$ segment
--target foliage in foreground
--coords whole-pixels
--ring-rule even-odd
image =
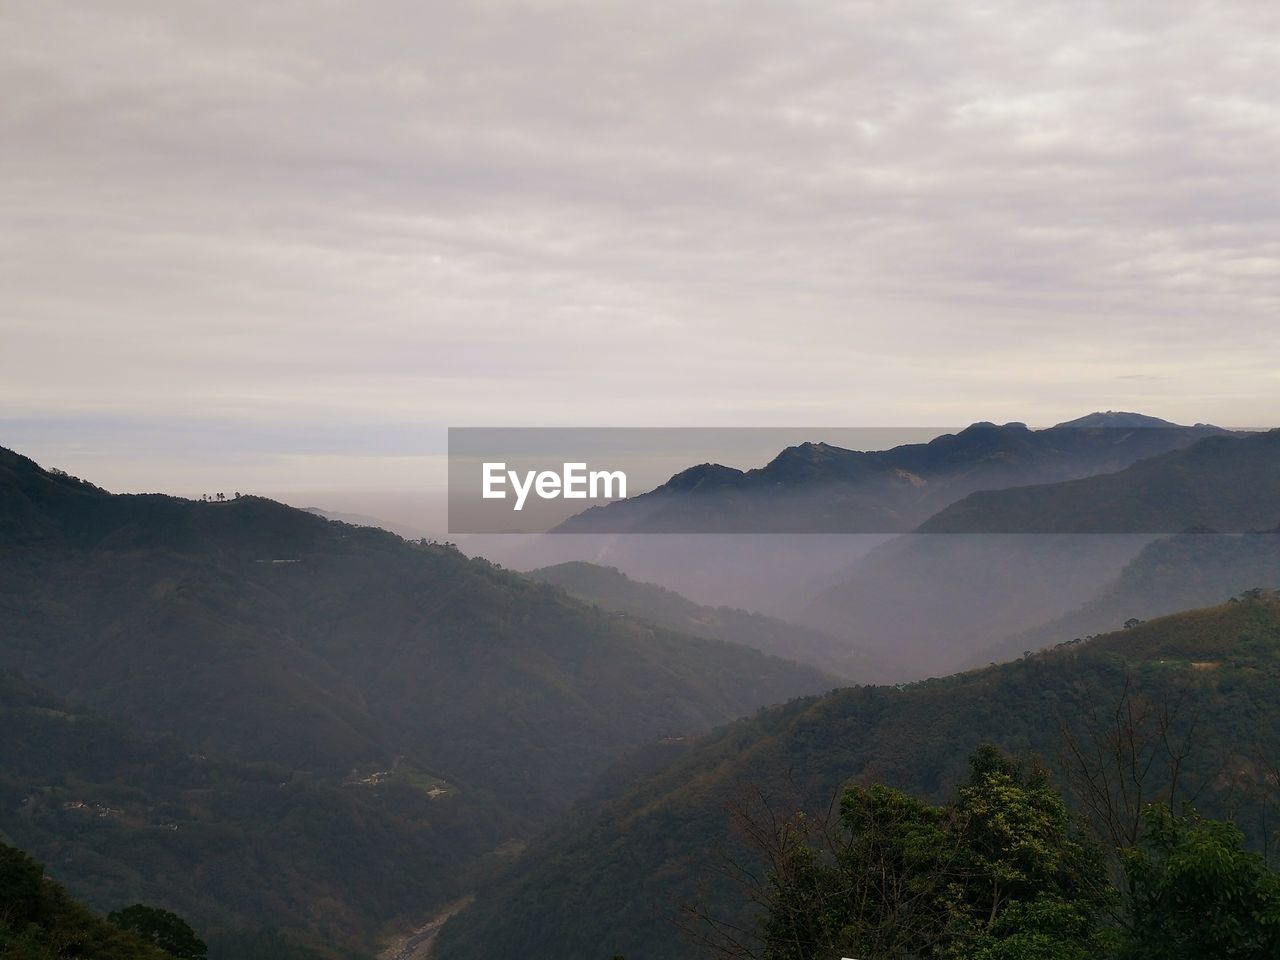
[[[10,960],[60,960],[64,958],[92,958],[96,960],[171,960],[174,956],[146,942],[134,932],[100,918],[73,900],[61,886],[45,878],[41,864],[15,848],[0,844],[0,955]]]
[[[1256,854],[1245,849],[1243,834],[1232,824],[1205,819],[1192,810],[1177,815],[1162,803],[1147,806],[1144,831],[1135,847],[1107,852],[1070,813],[1040,765],[1015,761],[988,746],[975,753],[970,777],[952,801],[937,807],[885,786],[853,787],[844,793],[837,823],[830,830],[799,815],[754,835],[771,860],[769,877],[758,893],[764,908],[763,960],[813,960],[853,955],[863,960],[898,960],[905,957],[940,960],[1198,960],[1213,957],[1267,960],[1280,955],[1280,877]]]
[[[109,914],[108,920],[120,928],[131,931],[144,941],[150,943],[178,960],[204,960],[207,956],[207,946],[195,933],[186,921],[169,911],[140,904],[136,904],[123,910]]]
[[[137,904],[110,914],[105,920],[75,900],[63,886],[46,877],[41,863],[15,847],[0,843],[0,958],[7,960],[216,960],[367,960],[367,955],[322,944],[271,930],[219,932],[206,944],[183,918],[168,910]]]

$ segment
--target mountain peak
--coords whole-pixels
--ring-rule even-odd
[[[991,421],[979,421],[971,424],[967,427],[960,431],[959,435],[962,435],[978,431],[993,431],[997,430],[1010,431],[1028,431],[1029,429],[1026,423],[1019,421],[1012,421],[1002,424],[998,424]]]
[[[799,444],[787,447],[780,451],[766,467],[785,462],[799,462],[812,463],[835,457],[845,456],[853,452],[825,442],[806,441]]]
[[[1054,429],[1065,428],[1126,428],[1175,427],[1179,424],[1159,418],[1133,412],[1109,411],[1094,412],[1074,420],[1056,424]]]
[[[742,477],[743,472],[735,468],[713,463],[704,463],[686,469],[672,476],[663,486],[668,490],[689,491],[711,485],[725,484]]]

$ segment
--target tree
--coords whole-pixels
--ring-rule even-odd
[[[1076,824],[1039,762],[1017,761],[985,746],[971,758],[972,774],[951,803],[935,807],[883,786],[849,788],[842,799],[838,833],[827,837],[800,814],[778,824],[763,904],[762,947],[733,954],[773,960],[817,960],[844,955],[869,960],[1156,960],[1273,960],[1280,955],[1280,878],[1258,854],[1245,850],[1243,833],[1234,824],[1206,819],[1190,809],[1176,816],[1165,803],[1148,804],[1142,812],[1143,826],[1135,845],[1114,852],[1124,871],[1117,887],[1109,881],[1100,848]]]
[[[1213,957],[1229,957],[1241,960],[1273,960],[1280,955],[1280,876],[1267,867],[1262,857],[1243,848],[1243,835],[1235,825],[1206,819],[1191,811],[1177,817],[1165,804],[1154,804],[1144,811],[1146,830],[1139,844],[1124,854],[1130,890],[1127,938],[1119,954],[1125,960],[1196,960]]]
[[[972,774],[953,806],[963,831],[959,845],[962,883],[952,887],[953,939],[950,955],[983,958],[1066,958],[1098,956],[1101,915],[1110,898],[1100,849],[1069,814],[1065,802],[1038,760],[1016,760],[986,745],[971,757]]]
[[[1101,704],[1092,701],[1079,716],[1059,719],[1060,737],[1059,764],[1077,804],[1087,815],[1093,828],[1116,853],[1135,847],[1143,830],[1143,811],[1154,801],[1173,806],[1179,801],[1194,803],[1201,790],[1219,771],[1220,765],[1194,783],[1187,783],[1185,774],[1189,758],[1198,746],[1197,723],[1193,690],[1185,685],[1153,697],[1143,695],[1127,675],[1119,696],[1113,703]]]
[[[73,957],[97,960],[162,960],[166,955],[133,933],[103,920],[72,899],[64,888],[44,876],[43,866],[19,850],[0,843],[0,956],[10,960],[62,960]]]
[[[762,949],[731,954],[775,960],[811,960],[850,955],[865,960],[895,960],[899,957],[1074,960],[1098,956],[1102,909],[1109,895],[1102,857],[1067,811],[1065,803],[1040,764],[1015,760],[985,746],[971,757],[972,774],[951,803],[936,807],[886,786],[850,787],[842,797],[837,829],[827,832],[818,822],[799,814],[756,832],[771,868],[757,899],[764,907]]]
[[[43,869],[35,860],[16,848],[0,845],[0,926],[8,926],[18,929],[35,920],[39,911],[42,893]]]
[[[769,879],[769,913],[764,923],[765,957],[769,960],[807,960],[812,957],[851,955],[868,958],[926,954],[946,937],[949,917],[945,900],[948,884],[956,879],[957,838],[947,810],[928,805],[892,788],[877,785],[847,789],[840,804],[840,835],[815,845],[812,827],[801,815],[784,825],[780,856]]]
[[[140,904],[136,904],[123,910],[108,915],[108,921],[123,929],[128,930],[179,960],[205,960],[207,953],[206,945],[183,919],[172,912]]]

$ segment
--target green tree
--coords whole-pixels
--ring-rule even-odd
[[[834,836],[818,836],[803,816],[790,819],[776,835],[766,899],[764,958],[768,960],[808,960],[843,955],[875,960],[903,957],[1072,960],[1098,954],[1102,909],[1108,898],[1102,856],[1072,820],[1061,797],[1040,765],[1016,761],[987,746],[971,757],[972,774],[952,803],[935,807],[884,786],[849,788],[842,799],[839,827]]]
[[[886,786],[852,787],[844,793],[837,828],[831,833],[801,814],[780,822],[767,849],[771,866],[763,901],[764,960],[814,960],[850,955],[866,960],[1200,960],[1276,960],[1280,955],[1280,878],[1259,855],[1245,849],[1243,832],[1234,824],[1207,819],[1191,810],[1176,816],[1165,803],[1145,806],[1138,840],[1113,851],[1123,870],[1112,885],[1101,846],[1080,828],[1040,764],[1013,759],[986,746],[971,757],[971,775],[949,804],[934,807]],[[757,956],[748,949],[733,956]]]
[[[74,901],[61,886],[44,877],[43,867],[31,857],[14,848],[0,844],[0,956],[8,960],[65,960],[72,957],[96,960],[161,960],[165,955],[134,934],[105,921]]]
[[[986,936],[972,947],[972,951],[958,954],[968,960],[1096,960],[1110,955],[1106,948],[1106,931],[1098,928],[1095,915],[1078,904],[1050,896],[1038,896],[1028,903],[1014,902],[1001,914]]]
[[[986,745],[971,757],[972,773],[954,805],[958,827],[961,883],[951,885],[956,924],[952,952],[956,956],[1009,957],[1070,957],[1086,950],[1097,956],[1101,914],[1110,897],[1101,852],[1069,814],[1065,802],[1039,761],[1015,760]]]
[[[108,920],[122,929],[128,930],[179,960],[206,960],[208,947],[182,918],[172,912],[140,904],[136,904],[123,910],[108,915]]]
[[[955,858],[955,838],[945,809],[927,805],[899,791],[879,786],[849,788],[841,802],[839,836],[820,838],[821,825],[800,815],[785,823],[777,835],[777,851],[767,893],[769,913],[765,923],[765,957],[769,960],[807,960],[811,957],[835,955],[855,943],[866,957],[924,954],[945,936],[948,920],[944,896]]]
[[[0,926],[21,930],[28,924],[36,921],[40,910],[43,889],[43,871],[39,863],[20,850],[0,844]]]
[[[1165,805],[1155,804],[1145,810],[1146,835],[1123,857],[1132,897],[1127,911],[1128,931],[1121,955],[1124,960],[1200,960],[1212,957],[1270,960],[1280,956],[1280,875],[1269,869],[1262,857],[1245,849],[1242,832],[1233,824],[1205,819],[1192,811],[1178,817]]]

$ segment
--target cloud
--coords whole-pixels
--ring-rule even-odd
[[[13,417],[165,416],[306,431],[321,423],[357,438],[370,424],[421,425],[438,445],[445,423],[950,423],[983,418],[1055,422],[1097,407],[1141,408],[1176,419],[1266,423],[1280,394],[1271,370],[1278,343],[1280,107],[1276,78],[1280,9],[1259,3],[779,2],[341,2],[83,4],[16,0],[0,23],[2,197],[9,225],[0,256],[0,399]]]

